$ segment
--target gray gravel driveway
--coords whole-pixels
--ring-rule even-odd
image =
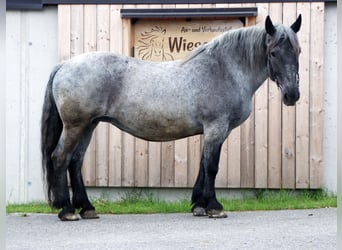
[[[315,249],[327,250],[336,248],[337,218],[337,211],[334,207],[325,209],[295,210],[245,212],[229,212],[227,219],[210,219],[206,217],[194,217],[190,214],[163,214],[141,215],[101,215],[99,220],[82,220],[75,222],[61,222],[55,214],[30,214],[26,216],[11,214],[6,216],[7,226],[7,249],[33,250],[62,249],[78,250],[95,249],[234,249]]]

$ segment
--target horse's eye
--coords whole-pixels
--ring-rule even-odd
[[[273,51],[270,53],[272,57],[276,57],[276,52]]]

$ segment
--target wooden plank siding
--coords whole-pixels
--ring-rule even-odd
[[[132,53],[134,27],[130,19],[121,19],[120,8],[195,8],[258,7],[258,17],[246,18],[246,26],[255,25],[263,26],[266,16],[270,15],[274,23],[292,24],[298,15],[302,14],[302,27],[298,34],[302,50],[300,57],[300,86],[301,98],[295,107],[288,107],[282,104],[279,90],[273,81],[267,80],[257,92],[253,100],[254,106],[251,115],[243,125],[235,129],[223,144],[216,186],[222,188],[320,188],[322,184],[323,163],[323,39],[324,3],[311,2],[277,3],[221,4],[115,5],[58,5],[58,46],[59,60],[62,61],[81,53],[91,51],[110,51],[127,55]],[[159,143],[145,141],[134,137],[108,124],[100,123],[94,134],[84,160],[83,173],[85,185],[101,187],[152,187],[185,188],[194,186],[198,172],[203,141],[202,136],[194,136],[176,141]]]

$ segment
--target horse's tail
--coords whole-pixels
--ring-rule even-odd
[[[48,200],[50,205],[54,204],[53,203],[55,190],[54,189],[55,185],[53,163],[51,157],[53,151],[57,145],[59,139],[62,132],[63,125],[58,111],[56,105],[54,98],[52,94],[52,86],[55,75],[60,68],[61,68],[62,64],[60,64],[55,67],[50,75],[45,94],[42,113],[41,122],[41,143],[43,179],[44,182]]]

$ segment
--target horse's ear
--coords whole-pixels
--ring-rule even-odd
[[[291,29],[296,33],[300,30],[302,18],[301,19],[301,14],[300,14],[295,22],[291,25]]]
[[[272,36],[273,36],[273,35],[276,31],[276,30],[269,16],[267,16],[266,19],[265,24],[265,28],[268,34]]]

